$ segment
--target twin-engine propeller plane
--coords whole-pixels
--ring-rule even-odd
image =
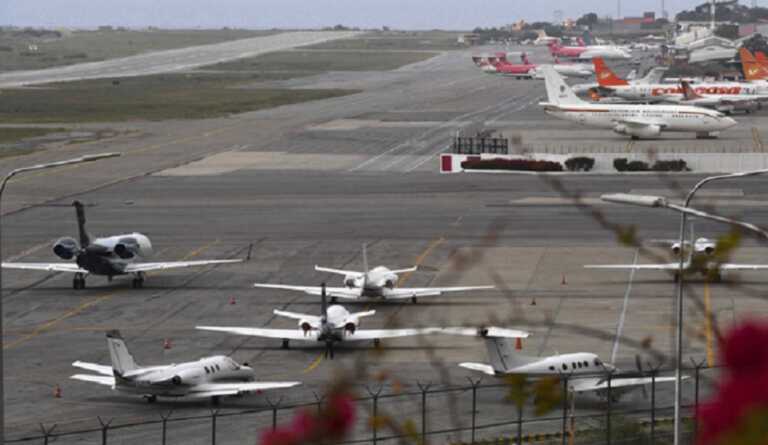
[[[567,377],[570,393],[596,392],[600,396],[617,400],[621,395],[636,389],[641,389],[645,394],[645,386],[654,383],[666,383],[675,381],[675,377],[629,377],[618,375],[609,379],[606,374],[619,371],[614,365],[601,361],[596,354],[583,352],[542,357],[532,357],[521,355],[516,349],[508,336],[496,336],[492,331],[483,336],[490,364],[482,363],[459,363],[463,368],[493,376],[524,375],[535,378],[548,377]],[[637,357],[638,372],[642,372],[641,360]]]
[[[298,320],[298,329],[285,329],[234,327],[197,326],[195,329],[222,332],[238,335],[282,339],[282,348],[287,349],[291,340],[311,342],[320,342],[325,344],[325,356],[332,359],[334,355],[334,347],[336,343],[360,341],[372,341],[377,347],[383,338],[397,338],[421,335],[431,333],[433,328],[391,329],[372,329],[368,330],[358,329],[361,318],[375,315],[375,310],[355,313],[351,313],[341,305],[328,305],[324,284],[321,288],[321,316],[274,310],[274,314],[283,317]]]
[[[160,366],[142,367],[137,365],[118,330],[107,331],[107,344],[111,360],[111,366],[78,361],[71,365],[99,374],[77,374],[70,377],[74,379],[109,386],[116,392],[144,396],[148,402],[155,402],[158,397],[195,399],[210,398],[216,404],[221,396],[238,396],[266,390],[295,387],[302,382],[256,382],[254,369],[245,364],[240,365],[228,356],[213,356],[190,362]]]
[[[86,221],[84,207],[78,200],[72,203],[76,210],[79,234],[79,241],[71,237],[60,238],[53,246],[53,253],[63,260],[75,260],[64,263],[31,263],[3,262],[2,267],[7,269],[38,270],[52,272],[65,272],[74,274],[73,289],[85,289],[85,277],[90,274],[105,276],[111,281],[114,276],[130,274],[134,276],[132,283],[133,288],[142,288],[146,272],[178,268],[198,267],[219,264],[240,263],[242,259],[155,262],[140,262],[153,254],[152,245],[148,237],[138,232],[93,239],[92,240],[85,228]]]
[[[391,270],[383,266],[378,266],[369,270],[367,257],[366,246],[363,245],[362,256],[364,272],[344,270],[315,266],[315,270],[344,276],[344,287],[329,287],[325,289],[333,304],[338,298],[350,300],[360,300],[365,298],[387,300],[397,300],[410,299],[416,304],[418,297],[438,296],[445,292],[456,292],[493,289],[494,286],[437,287],[423,288],[409,288],[397,287],[398,275],[404,273],[410,273],[417,270],[417,266],[401,269]],[[303,292],[310,295],[320,295],[324,288],[314,286],[276,285],[278,284],[256,283],[253,287],[290,290]]]

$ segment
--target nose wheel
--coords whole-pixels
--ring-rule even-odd
[[[134,278],[132,281],[132,288],[136,289],[141,288],[143,287],[144,279],[144,274],[141,272],[137,272],[139,273],[136,273]]]
[[[73,289],[83,289],[86,287],[85,282],[85,278],[84,274],[80,273],[76,273],[73,279]]]

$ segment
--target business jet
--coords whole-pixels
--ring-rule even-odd
[[[540,104],[548,114],[560,119],[566,120],[593,127],[609,129],[619,134],[627,135],[634,139],[658,137],[662,132],[694,132],[697,138],[710,137],[717,137],[720,131],[733,127],[738,122],[717,111],[697,107],[674,105],[601,104],[590,103],[580,100],[551,66],[542,67],[545,79],[548,101]]]
[[[91,371],[97,374],[76,374],[71,376],[72,379],[108,386],[120,393],[143,396],[150,403],[155,402],[158,397],[193,399],[210,398],[215,405],[221,396],[239,396],[260,391],[293,387],[301,384],[301,382],[257,382],[254,370],[246,364],[240,365],[228,356],[212,356],[195,361],[176,364],[144,367],[138,365],[129,351],[119,331],[114,330],[106,333],[107,344],[111,360],[111,366],[79,361],[72,363],[74,367]]]
[[[432,333],[435,328],[391,329],[358,329],[361,318],[374,315],[377,311],[371,310],[363,312],[351,313],[341,305],[328,305],[324,285],[321,289],[321,316],[276,310],[272,311],[277,316],[298,320],[298,329],[286,329],[235,327],[196,326],[196,329],[210,331],[222,332],[238,335],[282,339],[282,347],[287,350],[291,340],[300,341],[325,343],[325,356],[334,359],[334,344],[344,342],[371,341],[378,347],[381,339],[417,336]]]
[[[106,276],[110,282],[114,276],[132,274],[134,277],[132,283],[132,288],[142,288],[146,272],[178,268],[199,267],[210,265],[240,263],[242,259],[155,262],[145,262],[139,261],[151,256],[153,252],[152,245],[148,237],[137,232],[92,239],[85,229],[85,214],[83,204],[76,200],[73,204],[76,211],[79,234],[79,241],[71,237],[64,237],[54,242],[53,253],[62,259],[75,261],[52,263],[34,263],[2,262],[2,268],[8,269],[35,270],[51,272],[74,273],[73,289],[84,289],[86,276],[91,275]]]
[[[613,46],[576,46],[564,47],[559,45],[559,43],[551,43],[549,46],[550,54],[554,57],[560,57],[571,58],[581,60],[591,60],[596,57],[600,57],[606,59],[631,59],[632,57],[629,52],[621,48]]]
[[[524,375],[536,378],[552,376],[557,377],[568,377],[568,386],[571,393],[596,392],[599,396],[616,400],[623,395],[636,389],[645,390],[645,386],[654,383],[666,383],[675,381],[674,377],[614,377],[609,380],[604,375],[609,372],[615,373],[619,370],[613,365],[602,361],[596,354],[583,352],[567,354],[561,354],[544,357],[531,357],[523,355],[516,351],[510,338],[487,335],[484,339],[490,364],[466,362],[458,364],[461,367],[487,375],[501,377],[512,375]]]
[[[558,43],[562,40],[557,37],[548,36],[545,30],[537,30],[538,38],[532,43],[536,46],[547,46],[553,43]]]
[[[655,240],[650,244],[668,248],[673,256],[678,258],[687,252],[688,256],[683,263],[683,271],[687,274],[697,273],[705,277],[711,278],[715,281],[721,281],[723,272],[736,271],[751,271],[768,270],[768,265],[752,264],[721,263],[717,261],[716,241],[708,238],[700,237],[693,242],[692,249],[690,241],[685,244],[685,250],[677,240]],[[602,265],[585,265],[586,269],[654,271],[662,271],[673,272],[674,281],[677,282],[680,278],[680,260],[668,263],[652,264],[624,264]]]
[[[372,269],[368,268],[367,250],[364,244],[362,252],[363,272],[314,266],[316,271],[342,275],[344,287],[327,287],[327,293],[331,298],[331,302],[336,302],[338,298],[350,300],[372,299],[391,300],[400,300],[409,299],[416,304],[418,297],[438,296],[446,292],[457,292],[494,289],[494,286],[435,287],[425,288],[410,288],[396,287],[401,273],[411,273],[417,270],[417,266],[408,268],[391,270],[383,266],[378,266]],[[297,291],[312,295],[320,295],[324,287],[269,284],[265,283],[255,283],[253,287]]]

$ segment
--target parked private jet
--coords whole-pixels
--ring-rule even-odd
[[[428,334],[433,332],[435,328],[391,329],[376,329],[368,330],[358,329],[361,318],[375,315],[375,310],[355,313],[351,313],[341,305],[328,305],[324,284],[321,288],[321,316],[274,310],[273,313],[278,316],[298,320],[298,329],[284,329],[262,328],[197,326],[195,329],[222,332],[238,335],[282,339],[282,348],[287,349],[291,340],[313,342],[320,342],[325,344],[325,356],[332,359],[334,355],[334,344],[343,342],[366,341],[373,341],[374,345],[378,346],[382,338],[400,338]]]
[[[34,270],[53,272],[65,272],[74,274],[73,289],[85,289],[85,277],[90,274],[106,276],[110,281],[114,276],[130,274],[135,275],[131,285],[135,288],[142,288],[146,272],[180,268],[196,267],[220,264],[241,263],[242,259],[155,262],[141,262],[140,260],[150,257],[153,253],[151,242],[147,236],[136,232],[100,238],[91,239],[85,228],[85,214],[83,204],[76,200],[73,204],[76,210],[79,234],[79,241],[71,237],[64,237],[54,243],[53,252],[62,259],[75,261],[61,263],[35,263],[3,262],[1,267],[9,269]]]
[[[111,360],[111,366],[78,361],[71,365],[99,374],[76,374],[70,378],[107,386],[120,393],[144,396],[148,402],[155,402],[158,397],[199,399],[210,398],[216,404],[221,396],[237,396],[267,390],[294,387],[302,382],[256,382],[254,369],[245,364],[241,365],[225,355],[203,358],[197,361],[168,365],[142,367],[137,364],[128,349],[118,330],[106,332],[107,344]]]
[[[369,270],[368,265],[366,245],[362,247],[363,272],[315,266],[315,270],[344,276],[344,287],[329,287],[325,290],[331,298],[331,302],[336,302],[338,298],[353,300],[359,300],[365,298],[373,298],[385,300],[397,300],[410,299],[416,304],[418,297],[438,296],[445,292],[456,292],[493,289],[494,286],[437,287],[425,288],[408,288],[396,287],[399,279],[398,274],[413,272],[417,270],[417,266],[401,269],[391,270],[383,266],[378,266]],[[256,283],[253,287],[300,291],[310,295],[320,295],[323,288],[316,286],[276,285],[278,284]]]
[[[697,138],[717,137],[720,131],[736,125],[736,121],[717,111],[691,106],[667,105],[613,104],[598,104],[586,102],[577,97],[573,91],[554,70],[551,66],[543,66],[548,102],[540,104],[546,113],[558,118],[589,126],[608,129],[620,134],[627,135],[634,139],[658,137],[661,133],[667,131],[696,133]]]
[[[603,362],[596,354],[583,352],[567,354],[561,354],[545,357],[527,357],[516,351],[509,337],[500,337],[489,334],[484,339],[490,364],[465,362],[458,365],[464,368],[491,376],[524,375],[534,377],[544,377],[551,376],[560,377],[567,376],[569,389],[573,393],[596,392],[599,396],[607,397],[609,389],[611,399],[616,400],[622,395],[635,389],[640,389],[652,383],[653,379],[649,377],[614,377],[609,380],[604,376],[607,372],[617,372],[617,368],[611,364]],[[674,382],[674,377],[655,377],[655,383]]]
[[[681,243],[675,240],[656,240],[651,244],[669,248],[674,257],[679,257],[687,252],[688,256],[683,264],[683,270],[692,273],[698,273],[706,277],[712,277],[716,281],[721,281],[723,272],[734,271],[749,271],[768,270],[768,265],[750,264],[720,263],[716,261],[716,241],[708,238],[699,237],[693,242],[693,249],[689,249],[690,243],[686,243],[686,248],[682,249]],[[674,272],[674,281],[680,280],[680,266],[679,261],[669,263],[653,264],[625,264],[603,265],[586,265],[585,268],[592,269],[617,270],[649,270]]]

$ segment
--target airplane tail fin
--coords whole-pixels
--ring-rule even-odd
[[[690,100],[699,99],[702,97],[694,91],[689,82],[685,80],[681,80],[681,85],[683,93],[685,100]]]
[[[740,48],[740,55],[745,78],[747,81],[762,80],[768,78],[768,68],[767,68],[755,59],[751,52],[745,48]]]
[[[624,86],[629,84],[626,80],[622,79],[611,70],[605,63],[604,59],[601,57],[592,58],[595,69],[596,77],[599,85],[604,87],[619,86]]]
[[[78,201],[74,201],[73,206],[75,207],[80,241],[80,244],[82,248],[88,247],[90,243],[90,239],[85,227],[86,220],[84,207],[82,203]]]
[[[665,73],[669,69],[666,67],[655,67],[648,71],[648,72],[645,76],[637,81],[637,83],[644,84],[655,84],[660,83]]]
[[[585,103],[580,99],[579,99],[570,87],[564,81],[551,65],[542,65],[541,67],[545,80],[545,84],[549,103],[556,105],[575,105]]]
[[[489,336],[484,339],[490,363],[496,373],[505,373],[513,369],[531,363],[537,359],[521,355],[515,348],[516,339]]]
[[[768,67],[768,58],[765,53],[761,51],[757,51],[755,54],[756,60],[762,65],[766,67]]]
[[[109,350],[113,371],[116,376],[121,376],[126,372],[134,370],[139,368],[129,351],[119,331],[117,330],[107,331],[107,345]]]
[[[362,246],[362,250],[363,272],[363,288],[365,288],[366,287],[369,269],[369,267],[367,255],[367,245],[364,243]]]

